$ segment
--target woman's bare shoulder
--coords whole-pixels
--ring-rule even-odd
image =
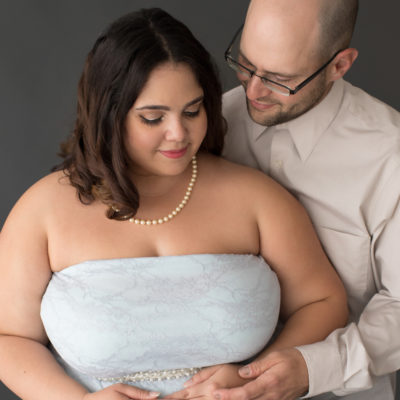
[[[70,183],[69,177],[67,175],[64,171],[57,171],[49,174],[45,176],[38,181],[29,189],[37,196],[47,199],[47,201],[53,202],[55,200],[64,201],[69,199],[72,194],[73,197],[76,193],[76,190]]]
[[[54,200],[58,198],[62,199],[69,194],[75,190],[70,184],[69,179],[65,172],[61,171],[57,171],[49,174],[45,176],[40,179],[35,183],[24,193],[23,197],[25,196],[33,200],[34,199],[39,198],[45,202]]]
[[[29,221],[41,223],[45,221],[48,215],[57,207],[62,207],[63,204],[71,199],[75,192],[74,188],[69,184],[69,180],[63,171],[58,171],[49,174],[40,179],[26,190],[15,204],[11,211],[7,220],[14,220],[25,219],[28,223]]]
[[[285,188],[266,174],[253,168],[233,163],[220,157],[208,156],[204,158],[204,169],[207,174],[207,179],[215,182],[215,187],[224,192],[226,198],[234,198],[240,207],[247,208],[257,216],[256,219],[268,217],[273,214],[278,215],[282,215],[286,213],[301,213],[303,208],[295,197]],[[202,171],[199,167],[199,175]]]
[[[220,157],[209,155],[205,155],[203,159],[204,161],[204,168],[208,176],[212,176],[215,180],[219,180],[221,184],[239,186],[242,190],[246,190],[248,194],[255,194],[262,195],[262,193],[271,194],[271,192],[276,192],[279,196],[279,191],[283,194],[288,192],[282,186],[266,174],[254,168],[232,162]]]

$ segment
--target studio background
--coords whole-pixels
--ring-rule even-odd
[[[57,155],[59,144],[71,132],[75,117],[77,85],[86,55],[102,30],[112,21],[123,14],[142,7],[161,7],[185,23],[212,54],[220,70],[221,78],[225,91],[237,85],[234,73],[225,65],[223,54],[235,31],[243,21],[249,0],[76,0],[62,1],[40,0],[0,0],[0,180],[1,184],[0,209],[0,229],[13,205],[26,189],[42,176],[48,173],[51,167],[60,161]],[[398,19],[400,12],[400,2],[396,0],[360,0],[360,12],[352,45],[360,50],[359,58],[345,78],[400,111],[400,51],[399,47],[400,31]],[[0,383],[0,400],[13,400],[18,399]]]

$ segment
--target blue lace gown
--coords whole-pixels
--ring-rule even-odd
[[[166,379],[155,381],[148,379],[137,382],[129,382],[125,377],[140,371],[155,371],[204,367],[222,363],[240,362],[253,356],[263,349],[273,333],[278,317],[280,301],[280,292],[277,277],[262,258],[252,255],[216,254],[199,254],[178,256],[131,258],[89,261],[74,265],[54,274],[43,297],[41,307],[41,317],[55,357],[69,375],[85,386],[91,392],[97,391],[119,381],[149,390],[160,391],[163,396],[182,389],[182,385],[190,376]]]

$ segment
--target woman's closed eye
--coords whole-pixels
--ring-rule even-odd
[[[193,118],[199,115],[200,111],[200,108],[196,109],[198,110],[188,111],[190,110],[184,111],[184,114],[186,117]]]
[[[157,116],[153,116],[149,115],[149,116],[140,115],[140,121],[147,125],[156,125],[162,122],[163,118],[163,115]]]
[[[169,111],[166,111],[167,113],[153,110],[147,110],[139,114],[140,121],[147,125],[154,126],[159,124],[163,122],[164,120]],[[195,118],[199,115],[203,105],[202,101],[201,101],[194,104],[190,104],[187,108],[182,111],[182,116],[186,118]]]
[[[183,115],[189,118],[193,118],[197,117],[200,113],[200,111],[203,106],[203,102],[201,99],[201,101],[194,103],[196,104],[191,104],[190,106],[183,111]]]

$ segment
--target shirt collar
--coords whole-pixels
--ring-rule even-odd
[[[267,126],[261,125],[253,121],[248,113],[246,107],[245,123],[246,127],[246,131],[249,132],[250,139],[254,141],[258,141],[257,140],[260,136],[268,131],[269,127]],[[247,107],[247,104],[244,105]]]
[[[321,102],[304,114],[291,121],[270,127],[265,127],[254,122],[247,113],[246,120],[247,131],[250,133],[251,138],[255,141],[263,134],[271,130],[287,130],[290,134],[301,160],[305,161],[312,152],[320,137],[330,125],[338,112],[342,100],[344,88],[344,81],[341,79],[334,83],[329,92]]]
[[[314,107],[302,115],[293,120],[287,122],[276,126],[277,130],[282,129],[288,130],[294,143],[298,153],[302,161],[306,160],[312,152],[323,133],[328,129],[338,112],[342,100],[344,88],[344,81],[341,79],[334,83],[330,90],[323,100]]]

